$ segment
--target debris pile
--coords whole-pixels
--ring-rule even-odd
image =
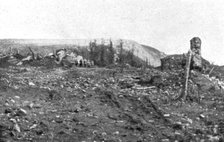
[[[5,55],[1,54],[0,59],[0,67],[7,67],[11,65],[18,66],[24,65],[39,66],[50,67],[52,68],[60,66],[71,67],[74,65],[76,66],[83,67],[90,67],[94,66],[94,62],[83,58],[81,55],[77,55],[76,53],[71,51],[67,51],[66,49],[60,49],[56,51],[56,54],[52,53],[49,54],[44,57],[41,56],[37,53],[36,55],[32,49],[30,48],[29,47],[30,53],[27,54],[27,56],[24,56],[17,53],[11,53],[7,55]]]

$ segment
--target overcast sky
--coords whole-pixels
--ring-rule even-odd
[[[209,60],[218,64],[224,64],[224,1],[222,0],[0,0],[0,38],[39,38],[43,39],[48,38],[52,39],[59,38],[68,39],[75,38],[120,38],[131,39],[143,44],[152,46],[168,54],[187,52],[190,46],[189,40],[196,35],[202,39],[202,56]]]

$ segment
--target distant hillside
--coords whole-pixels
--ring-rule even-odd
[[[152,62],[154,62],[155,65],[159,65],[160,67],[161,61],[157,59],[160,58],[160,59],[165,57],[168,56],[164,53],[152,47],[145,45],[140,45],[148,52],[146,53],[151,53],[149,55]]]
[[[29,52],[28,47],[31,47],[34,52],[42,55],[46,55],[50,53],[51,53],[57,49],[64,48],[75,48],[85,46],[85,47],[89,46],[90,41],[92,41],[95,39],[4,39],[0,40],[0,52],[5,53],[7,53],[14,50],[18,50],[20,54],[26,55]],[[160,66],[161,64],[160,58],[165,57],[166,55],[158,50],[152,47],[144,45],[142,45],[134,41],[130,40],[122,40],[123,44],[123,48],[126,50],[132,50],[134,51],[134,55],[145,61],[148,60],[148,63],[153,66],[156,67]],[[116,50],[120,43],[121,39],[111,39],[113,43],[113,46]],[[99,44],[103,43],[106,44],[104,45],[109,44],[109,39],[96,39],[96,43]]]

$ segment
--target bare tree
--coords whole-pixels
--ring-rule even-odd
[[[128,63],[132,66],[135,66],[134,53],[134,48],[133,48],[127,52],[126,59]]]
[[[106,61],[105,58],[105,52],[106,52],[104,44],[104,41],[103,38],[100,46],[100,64],[101,66],[105,66]]]
[[[114,53],[115,53],[113,48],[113,44],[110,38],[109,51],[109,55],[108,59],[109,57],[108,61],[109,59],[109,64],[113,64],[114,62]]]
[[[90,51],[89,55],[90,53],[90,60],[95,62],[96,61],[95,57],[96,47],[96,41],[95,39],[92,43],[92,41],[89,43]]]
[[[124,51],[123,46],[123,42],[121,39],[120,42],[119,49],[120,47],[119,54],[119,63],[121,66],[121,72],[123,72],[124,68],[124,52],[123,54]]]

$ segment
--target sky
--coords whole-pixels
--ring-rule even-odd
[[[222,0],[137,0],[0,0],[0,38],[3,39],[7,38],[32,39],[72,39],[107,38],[116,38],[131,39],[143,44],[151,46],[167,54],[179,54],[186,53],[190,47],[190,39],[194,37],[200,37],[202,41],[202,56],[211,62],[220,65],[224,65],[224,1]]]

